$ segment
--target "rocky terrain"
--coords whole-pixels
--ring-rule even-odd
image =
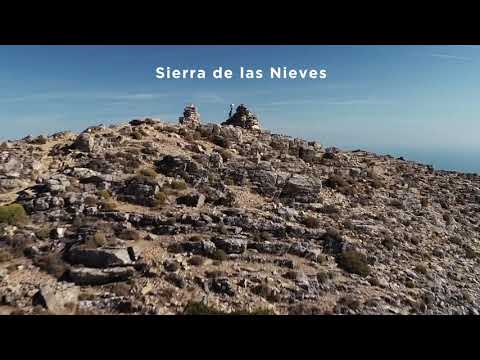
[[[435,170],[431,166],[362,151],[345,151],[261,130],[259,119],[243,105],[222,125],[202,123],[195,106],[188,106],[176,125],[150,119],[136,119],[127,124],[90,127],[80,134],[66,132],[5,142],[0,145],[0,314],[436,314],[480,314],[480,175]]]

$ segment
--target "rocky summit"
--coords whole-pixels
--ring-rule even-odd
[[[480,176],[436,170],[430,166],[364,151],[345,151],[259,129],[259,120],[242,104],[233,116],[222,125],[200,123],[196,107],[188,107],[177,125],[150,119],[136,119],[127,124],[91,127],[80,134],[65,132],[4,142],[0,147],[0,314],[478,314],[480,310]]]
[[[258,119],[256,115],[251,112],[244,104],[240,104],[237,108],[235,113],[221,125],[229,125],[241,127],[245,129],[256,130],[260,130],[260,124]]]

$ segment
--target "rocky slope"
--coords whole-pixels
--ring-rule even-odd
[[[178,126],[148,119],[108,127],[94,126],[77,135],[69,132],[5,142],[0,145],[0,238],[0,314],[180,314],[184,313],[289,314],[478,314],[480,307],[479,241],[480,237],[480,176],[435,170],[430,166],[362,151],[344,151],[260,130],[258,118],[243,106],[224,125],[202,124],[195,107],[187,108]]]

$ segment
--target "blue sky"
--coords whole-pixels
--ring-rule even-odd
[[[20,138],[29,134],[50,133],[66,129],[79,131],[90,125],[102,123],[107,124],[145,116],[158,117],[164,120],[177,121],[185,104],[193,102],[198,106],[203,120],[207,122],[224,121],[230,103],[245,103],[260,117],[264,128],[345,148],[359,148],[408,156],[446,168],[480,171],[480,143],[478,139],[480,132],[480,46],[0,46],[0,139]],[[284,66],[295,68],[328,69],[328,78],[323,80],[248,80],[235,78],[230,80],[160,80],[155,78],[156,66],[212,70],[219,65],[236,71],[242,66],[266,70],[271,66]]]

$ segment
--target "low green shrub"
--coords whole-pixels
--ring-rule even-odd
[[[102,231],[97,231],[93,237],[93,238],[99,247],[100,246],[104,245],[107,240],[107,237],[106,237],[104,232]]]
[[[12,255],[5,249],[0,249],[0,263],[5,262],[11,259],[12,257]]]
[[[34,264],[42,270],[52,275],[58,279],[62,277],[68,269],[68,267],[62,260],[60,255],[51,253],[47,255],[41,256],[34,260]]]
[[[219,261],[223,261],[227,260],[227,255],[224,251],[220,249],[216,249],[212,255],[212,259]]]
[[[348,183],[345,179],[338,175],[333,175],[328,178],[328,179],[324,181],[324,186],[334,189],[347,186],[349,184]]]
[[[0,206],[0,223],[5,223],[11,225],[18,225],[23,224],[28,221],[28,217],[25,210],[21,204],[12,204],[10,205]]]
[[[388,237],[386,238],[382,241],[382,244],[386,249],[391,250],[394,248],[394,243],[392,239]]]
[[[270,233],[264,231],[262,232],[256,232],[253,237],[253,240],[259,242],[268,241],[272,241],[272,237]]]
[[[213,142],[214,144],[226,149],[231,147],[232,146],[232,142],[224,137],[217,135],[215,137],[214,135]]]
[[[89,239],[88,243],[89,247],[95,248],[103,246],[106,242],[106,236],[104,232],[102,231],[96,231],[96,233]]]
[[[184,251],[183,247],[181,243],[173,243],[169,245],[168,244],[167,250],[169,253],[173,253],[175,254],[184,252]]]
[[[191,257],[188,262],[191,265],[196,266],[200,266],[204,264],[205,262],[205,258],[202,258],[204,257],[197,255],[195,255]]]
[[[309,228],[319,228],[321,224],[319,219],[315,217],[311,216],[307,216],[303,221],[304,225]]]
[[[224,225],[222,221],[221,223],[218,224],[216,229],[218,233],[223,234],[228,234],[228,230],[225,225]]]
[[[170,187],[171,188],[177,190],[183,190],[187,189],[187,185],[186,185],[185,181],[181,180],[174,180],[176,181],[171,181],[173,182],[169,185]]]
[[[470,259],[473,259],[478,257],[478,255],[476,251],[469,246],[468,245],[464,247],[465,252],[465,256]]]
[[[200,302],[189,302],[183,311],[183,315],[235,315],[233,316],[242,315],[252,316],[261,315],[276,315],[272,310],[259,308],[251,310],[236,310],[229,313],[216,309],[215,307],[209,306]]]
[[[183,313],[185,315],[223,315],[226,313],[224,312],[200,302],[191,302],[187,304],[188,305],[184,308]]]
[[[112,195],[111,194],[108,190],[101,190],[98,192],[98,196],[102,199],[107,200],[111,199]]]
[[[50,238],[50,234],[51,230],[47,227],[43,227],[35,232],[36,237],[42,240],[46,240],[46,239]]]
[[[33,144],[39,145],[43,145],[47,143],[48,142],[48,138],[47,137],[43,135],[39,135],[39,136],[35,138],[30,142]]]
[[[125,240],[134,240],[136,241],[141,239],[141,236],[139,232],[135,230],[125,230],[118,234],[118,238]]]
[[[427,272],[427,267],[423,264],[420,264],[416,265],[414,269],[416,272],[424,275],[427,274],[428,270]]]
[[[166,193],[162,191],[158,192],[157,192],[154,197],[154,204],[153,204],[155,208],[159,208],[164,205],[165,205],[168,199],[168,197]]]
[[[97,204],[97,198],[93,196],[89,196],[85,198],[84,202],[87,207],[95,207]]]
[[[361,253],[357,251],[353,250],[349,250],[339,254],[336,258],[337,265],[342,269],[350,273],[357,274],[361,276],[365,276],[369,275],[370,271],[369,265],[368,265],[366,257]]]
[[[117,207],[116,203],[112,200],[110,199],[108,200],[104,200],[101,204],[102,209],[105,211],[114,211]]]
[[[154,169],[148,168],[143,168],[138,171],[138,173],[140,176],[144,176],[148,178],[153,179],[157,177],[158,175],[158,174]]]
[[[223,161],[227,162],[229,160],[233,158],[233,153],[227,150],[222,149],[220,152],[219,152],[223,160]]]
[[[231,315],[245,315],[249,316],[268,315],[276,315],[275,312],[269,309],[265,309],[259,308],[258,309],[248,310],[237,310],[230,313],[228,314]]]

